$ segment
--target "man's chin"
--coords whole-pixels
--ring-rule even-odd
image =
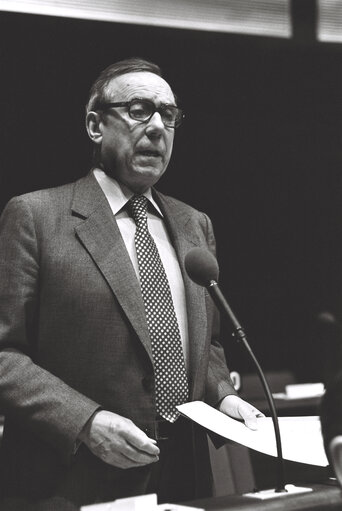
[[[166,169],[162,166],[144,165],[138,165],[140,166],[135,166],[133,169],[132,175],[134,175],[136,179],[140,180],[138,179],[149,181],[154,181],[154,183],[153,184],[158,181],[163,174],[165,170]]]
[[[142,193],[142,192],[156,184],[166,170],[165,168],[158,168],[151,166],[137,166],[132,169],[129,176],[127,176],[126,185],[134,191]]]

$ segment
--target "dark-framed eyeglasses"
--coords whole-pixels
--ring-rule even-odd
[[[147,99],[136,98],[125,102],[107,102],[99,103],[97,109],[105,111],[110,108],[127,107],[129,116],[134,120],[142,123],[147,122],[151,119],[155,112],[159,113],[165,127],[174,128],[179,127],[184,117],[183,111],[179,108],[170,104],[163,104],[158,107],[151,101]]]

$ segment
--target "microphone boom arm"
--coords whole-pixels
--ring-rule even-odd
[[[246,335],[243,329],[226,300],[215,280],[210,280],[209,286],[207,288],[214,302],[218,308],[228,316],[233,326],[233,336],[244,345],[254,363],[268,402],[274,427],[278,460],[277,469],[277,486],[275,490],[277,492],[286,492],[285,485],[285,481],[284,462],[282,452],[281,438],[280,434],[279,423],[273,397],[261,367],[250,346],[247,340]]]

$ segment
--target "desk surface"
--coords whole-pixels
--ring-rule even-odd
[[[342,493],[339,487],[335,485],[325,484],[315,484],[309,485],[303,484],[301,486],[314,488],[312,492],[294,495],[289,495],[264,501],[236,495],[209,499],[205,499],[183,503],[186,505],[199,507],[209,511],[213,510],[220,511],[255,511],[259,510],[270,511],[278,511],[282,510],[291,511],[325,511],[342,509]]]

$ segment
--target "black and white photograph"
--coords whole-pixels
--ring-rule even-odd
[[[174,511],[191,509],[226,511],[324,510],[342,509],[342,6],[341,0],[0,0],[0,109],[2,120],[0,143],[0,509],[6,511]]]

